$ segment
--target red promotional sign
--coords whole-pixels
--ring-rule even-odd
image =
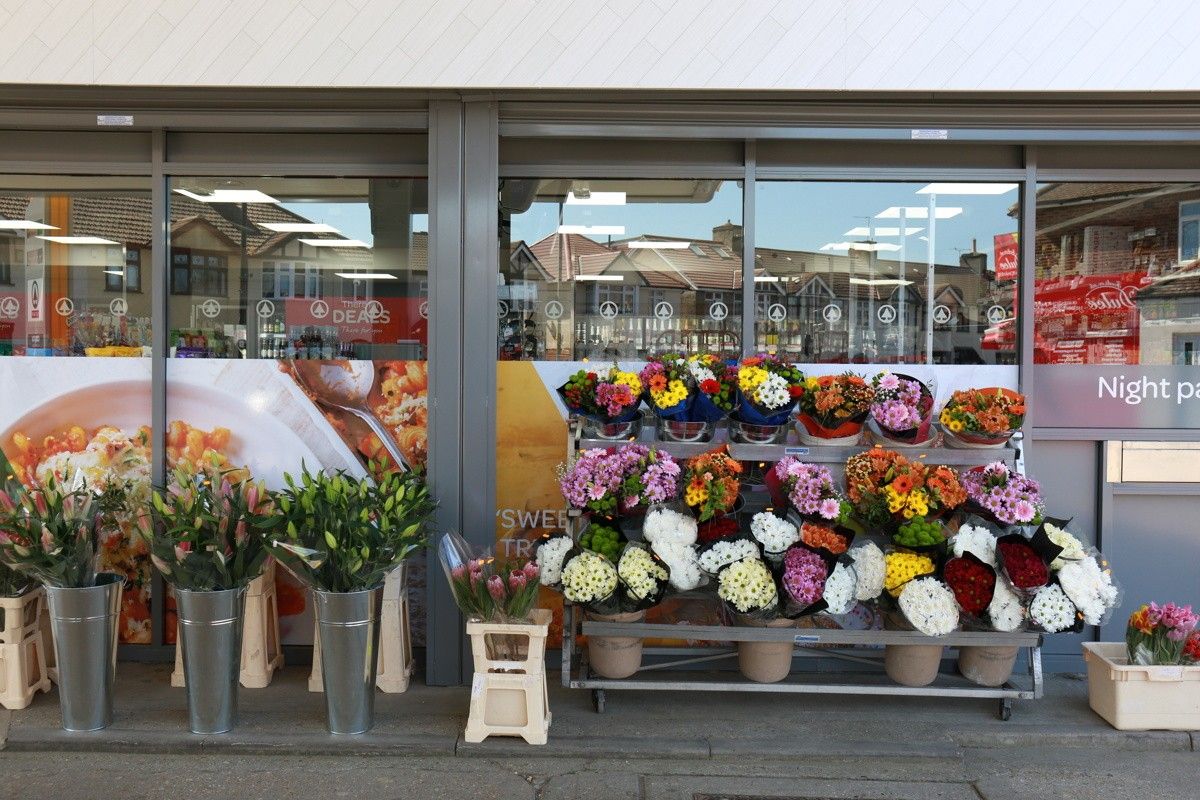
[[[426,342],[427,330],[426,320],[422,314],[422,304],[420,298],[389,297],[367,300],[356,300],[334,297],[327,297],[317,300],[302,299],[286,300],[286,325],[291,326],[337,326],[340,341],[388,344],[410,341]]]
[[[994,235],[994,253],[995,275],[997,281],[1009,281],[1018,279],[1019,265],[1019,251],[1018,232]]]
[[[1135,298],[1138,291],[1152,280],[1143,272],[1126,272],[1108,275],[1084,276],[1038,280],[1035,285],[1035,330],[1036,362],[1043,363],[1112,364],[1137,364],[1139,360],[1139,314]]]

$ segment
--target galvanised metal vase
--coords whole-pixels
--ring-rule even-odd
[[[362,734],[372,728],[376,684],[382,596],[382,588],[356,592],[327,592],[314,590],[315,610],[322,657],[322,673],[329,731],[334,734]]]
[[[238,698],[246,588],[210,591],[194,591],[175,589],[191,732],[198,734],[219,734],[231,731],[237,723]]]
[[[68,731],[96,731],[110,726],[113,714],[113,690],[116,661],[117,631],[124,581],[123,576],[110,573],[99,573],[93,586],[77,588],[46,587],[59,677],[58,688],[63,728]]]

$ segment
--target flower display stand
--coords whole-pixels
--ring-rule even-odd
[[[1117,730],[1200,730],[1200,666],[1145,666],[1128,664],[1125,642],[1084,642],[1083,653],[1087,667],[1089,706]]]
[[[552,614],[548,609],[535,609],[532,613],[532,624],[515,624],[468,622],[465,629],[471,640],[474,666],[469,718],[465,732],[465,741],[472,743],[481,742],[489,736],[519,736],[532,746],[547,743],[551,715],[549,708],[545,667],[545,646]],[[496,655],[509,656],[502,659]]]
[[[0,597],[0,613],[3,617],[0,627],[0,706],[10,710],[26,709],[38,691],[49,692],[51,685],[47,663],[48,642],[42,630],[41,621],[46,605],[44,590],[40,587],[19,597]]]
[[[247,588],[239,683],[246,688],[264,688],[269,685],[275,671],[283,666],[284,661],[280,641],[278,609],[275,579],[275,562],[271,561],[263,574],[250,583]],[[184,675],[180,637],[176,636],[175,665],[170,684],[175,687],[184,687],[186,683]]]
[[[403,693],[408,689],[413,669],[409,602],[407,594],[407,565],[402,565],[388,576],[384,586],[381,614],[381,627],[376,686],[385,693],[394,694]],[[321,650],[314,623],[314,642],[312,668],[308,683],[309,692],[323,692],[323,682]]]

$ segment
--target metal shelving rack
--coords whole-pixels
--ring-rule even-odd
[[[997,699],[999,718],[1009,720],[1015,699],[1038,699],[1043,696],[1042,637],[1038,632],[956,632],[944,637],[929,637],[913,631],[764,628],[726,625],[685,627],[688,640],[735,644],[693,648],[646,648],[647,655],[666,658],[643,666],[633,677],[616,680],[596,676],[589,669],[586,648],[580,647],[579,635],[632,637],[641,639],[678,638],[681,630],[673,624],[584,621],[579,608],[565,602],[562,653],[562,686],[591,690],[596,712],[604,712],[607,690],[708,691],[809,694],[852,694]],[[881,680],[878,672],[838,672],[836,681],[829,680],[832,672],[793,673],[782,682],[767,684],[750,681],[731,671],[716,677],[681,678],[662,674],[668,669],[709,664],[736,657],[736,641],[793,641],[796,657],[836,659],[855,664],[882,668],[883,645],[918,645],[1019,647],[1027,650],[1026,679],[1019,684],[1011,680],[1001,687],[983,687],[944,673],[930,686],[908,687]],[[789,455],[814,463],[841,465],[852,455],[870,448],[870,443],[856,446],[811,446],[801,442],[795,430],[789,430],[787,440],[774,444],[751,444],[729,440],[726,428],[719,429],[709,442],[677,442],[658,440],[654,426],[643,424],[637,436],[626,440],[585,438],[583,422],[572,417],[568,429],[570,454],[582,449],[610,447],[632,441],[652,445],[678,458],[688,458],[727,443],[731,457],[748,462],[771,463]],[[944,446],[940,434],[929,447],[903,449],[904,454],[935,464],[973,466],[1000,460],[1019,472],[1025,472],[1019,436],[1003,449],[959,449]],[[580,516],[573,516],[572,533],[578,539]]]

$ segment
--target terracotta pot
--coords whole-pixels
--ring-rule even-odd
[[[1013,671],[1020,648],[1016,646],[1005,647],[995,646],[968,646],[959,648],[958,665],[960,673],[969,680],[981,686],[994,687],[1001,686],[1007,682]]]
[[[943,645],[885,645],[885,671],[892,680],[902,685],[916,687],[930,685],[936,678],[944,649]]]
[[[591,669],[600,676],[611,679],[621,679],[633,676],[640,668],[642,659],[643,639],[634,637],[593,636],[588,636],[588,658]],[[606,615],[589,613],[588,618],[595,621],[625,623],[644,621],[646,611],[638,611]]]
[[[791,670],[794,647],[793,641],[789,639],[784,641],[738,642],[738,659],[740,671],[747,679],[762,683],[776,683],[787,677]],[[781,617],[766,621],[747,617],[741,620],[742,624],[755,627],[793,627],[794,621]]]

